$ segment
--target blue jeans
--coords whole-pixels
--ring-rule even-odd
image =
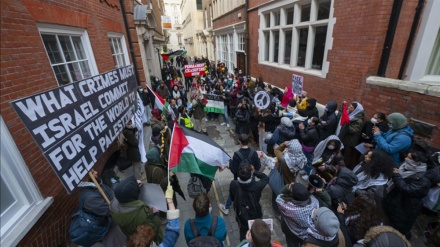
[[[228,196],[228,198],[226,202],[225,207],[227,209],[229,209],[232,203],[232,201],[230,196]]]
[[[229,124],[228,113],[228,106],[226,105],[224,105],[224,111],[223,118],[225,123],[228,124]]]
[[[313,169],[312,162],[313,157],[313,153],[310,153],[304,152],[304,156],[305,155],[307,159],[307,163],[304,169],[306,171],[307,175],[310,175],[311,170]]]

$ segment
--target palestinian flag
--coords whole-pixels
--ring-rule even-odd
[[[147,85],[147,86],[149,90],[150,97],[151,99],[154,98],[154,102],[155,108],[159,109],[163,109],[166,102],[163,98],[154,91]]]
[[[207,136],[190,129],[183,127],[181,127],[175,124],[173,130],[170,147],[169,156],[169,162],[168,162],[170,171],[177,172],[183,172],[199,174],[206,176],[213,180],[218,167],[223,167],[231,158],[217,143]]]
[[[161,54],[162,58],[166,61],[170,60],[168,59],[173,59],[175,57],[181,56],[185,56],[187,52],[186,50],[178,50],[173,52],[167,53],[165,53]]]

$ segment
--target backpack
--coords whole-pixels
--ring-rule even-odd
[[[241,226],[248,226],[248,221],[253,219],[262,218],[262,213],[261,206],[256,200],[253,191],[246,191],[244,194],[242,189],[238,183],[237,185],[238,188],[234,198],[234,209],[236,213],[236,217],[238,218],[237,223]],[[239,181],[234,181],[237,182]]]
[[[187,190],[190,197],[194,199],[195,198],[196,198],[199,193],[206,192],[206,191],[200,178],[195,176],[191,176],[187,186]]]
[[[190,224],[193,235],[194,233],[194,238],[189,241],[188,244],[189,247],[222,247],[222,243],[217,239],[214,236],[217,224],[218,218],[218,216],[214,216],[213,215],[211,224],[210,229],[207,236],[201,236],[196,227],[194,219],[190,219]]]
[[[250,149],[249,155],[245,159],[244,156],[238,151],[236,152],[239,157],[241,160],[241,161],[238,167],[239,167],[243,164],[250,164],[252,165],[251,159],[255,151],[251,148]]]
[[[75,212],[72,216],[72,221],[69,230],[69,234],[73,243],[86,247],[91,246],[98,242],[103,240],[109,229],[111,221],[107,217],[104,221],[102,216],[101,217],[83,210],[84,203],[87,196],[83,196],[80,202],[79,210]],[[85,192],[88,193],[94,193],[92,192]]]

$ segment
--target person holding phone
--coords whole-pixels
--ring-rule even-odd
[[[365,122],[361,131],[361,136],[359,139],[359,143],[364,143],[365,146],[369,148],[374,148],[376,144],[374,140],[373,131],[373,127],[376,126],[378,127],[380,131],[386,133],[389,129],[389,127],[387,123],[385,114],[381,112],[376,112],[370,120]]]

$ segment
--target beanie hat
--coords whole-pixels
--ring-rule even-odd
[[[403,114],[395,112],[388,115],[387,119],[390,124],[391,124],[393,129],[395,130],[400,129],[407,126],[408,125],[408,121],[406,117]]]
[[[158,126],[154,126],[152,132],[152,136],[156,137],[157,136],[159,135],[162,129]]]
[[[322,208],[317,209],[315,213],[315,217],[313,217],[313,222],[317,231],[324,236],[328,237],[332,237],[336,236],[339,230],[340,225],[337,216],[329,209],[325,207],[320,207]]]
[[[324,186],[323,180],[318,176],[314,174],[313,174],[309,176],[308,181],[309,179],[309,184],[315,188],[323,188]]]
[[[131,176],[121,181],[119,185],[116,188],[114,192],[116,199],[121,203],[125,203],[133,201],[138,200],[138,199],[140,192],[140,188],[134,176]]]
[[[282,117],[281,120],[281,124],[287,127],[292,127],[293,125],[292,121],[287,117]]]
[[[291,194],[294,200],[299,201],[306,201],[309,197],[309,193],[306,187],[300,183],[296,183],[292,185],[290,190]]]

